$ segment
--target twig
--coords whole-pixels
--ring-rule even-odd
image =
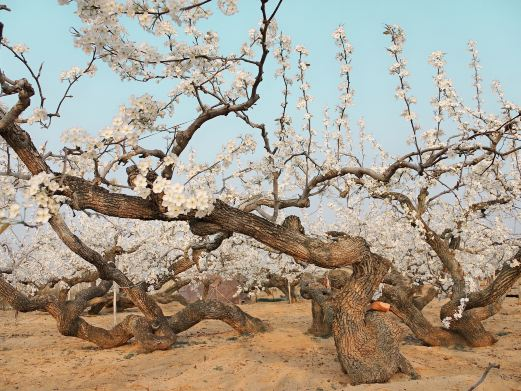
[[[212,1],[213,0],[204,0],[206,1],[202,1],[196,4],[190,5],[192,6],[188,6],[181,8],[180,7],[180,11],[187,11],[192,9],[195,8],[199,7]]]
[[[500,368],[500,364],[490,363],[489,364],[482,375],[480,379],[473,385],[468,389],[468,391],[472,391],[474,390],[484,381],[491,369],[495,368],[498,369]]]

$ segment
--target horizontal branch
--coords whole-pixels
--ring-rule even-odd
[[[220,320],[226,323],[236,330],[241,334],[251,334],[268,330],[267,326],[259,319],[251,316],[244,312],[237,305],[225,303],[217,300],[200,300],[193,303],[189,304],[183,309],[175,314],[167,318],[170,326],[176,334],[188,329],[203,320],[209,319]]]

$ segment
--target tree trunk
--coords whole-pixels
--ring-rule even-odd
[[[173,302],[177,302],[184,306],[188,305],[188,302],[185,297],[178,293],[172,292],[174,293],[164,293],[152,295],[156,301],[162,304],[167,304]]]
[[[80,317],[81,314],[88,305],[88,301],[93,298],[105,294],[112,285],[112,281],[103,281],[97,286],[88,288],[78,293],[74,301],[61,301],[53,296],[29,298],[22,294],[0,277],[0,294],[16,311],[25,312],[40,310],[47,311],[56,319],[59,332],[66,336],[74,336],[91,342],[102,348],[109,348],[119,346],[124,344],[133,337],[148,351],[168,349],[175,341],[165,337],[155,335],[153,329],[143,317],[134,315],[128,316],[119,324],[109,330],[93,326]]]
[[[315,337],[327,338],[332,335],[332,325],[334,314],[332,303],[333,294],[332,290],[327,288],[317,281],[310,275],[304,275],[301,277],[300,286],[301,296],[305,299],[310,299],[312,304],[312,323],[307,332]]]
[[[300,281],[300,286],[301,296],[306,299],[310,299],[312,303],[312,324],[308,332],[313,335],[318,337],[327,338],[332,335],[332,324],[334,316],[332,305],[335,296],[344,286],[351,277],[350,270],[334,269],[325,273],[323,277],[318,279],[309,274],[302,275]]]
[[[469,294],[464,308],[459,319],[454,319],[464,296],[455,296],[443,306],[440,312],[440,319],[451,318],[449,322],[449,328],[434,327],[424,316],[421,311],[423,302],[429,297],[416,301],[410,293],[411,289],[405,278],[393,271],[390,278],[386,278],[386,282],[393,284],[385,287],[383,293],[383,299],[391,303],[391,311],[397,315],[409,327],[416,337],[423,341],[428,346],[449,346],[459,344],[474,347],[490,346],[497,341],[496,337],[482,326],[482,321],[494,315],[500,310],[503,299],[507,292],[521,276],[521,266],[511,267],[507,262],[497,274],[495,279],[483,290]],[[519,252],[513,259],[521,259],[521,255]]]
[[[295,288],[299,283],[298,279],[289,284],[288,283],[288,279],[285,277],[270,273],[266,276],[266,280],[262,282],[263,287],[267,288],[271,288],[273,287],[279,289],[289,301],[293,302],[297,302],[298,297],[297,296]],[[291,297],[290,299],[288,288],[288,284],[291,288]]]
[[[203,290],[202,293],[202,300],[206,300],[207,299],[209,294],[212,281],[208,279],[206,279],[202,281]]]
[[[513,267],[507,262],[497,274],[495,279],[487,287],[480,291],[469,294],[467,303],[460,319],[454,319],[450,324],[450,330],[462,336],[468,345],[474,347],[489,346],[495,343],[497,340],[495,336],[484,328],[482,321],[496,314],[500,310],[504,298],[513,285],[521,278],[521,264]],[[457,310],[461,300],[456,297],[442,307],[439,318],[452,317]],[[521,249],[512,259],[519,263],[521,260]]]
[[[121,290],[136,306],[141,311],[158,340],[163,340],[157,345],[162,347],[162,343],[175,343],[176,337],[168,325],[166,318],[159,306],[147,293],[145,284],[133,284],[129,278],[115,266],[114,262],[116,253],[111,251],[105,256],[103,256],[88,246],[77,237],[69,228],[61,215],[58,213],[49,220],[51,226],[66,246],[72,251],[95,267],[102,279],[115,282],[120,286]]]
[[[90,315],[98,315],[105,306],[106,305],[106,301],[104,299],[103,302],[99,302],[95,304],[91,305],[91,306],[87,312]]]
[[[260,319],[253,317],[244,312],[236,305],[230,303],[226,303],[216,300],[199,300],[195,302],[188,304],[185,308],[168,318],[169,325],[173,329],[175,333],[179,333],[190,328],[201,321],[207,319],[214,319],[223,321],[229,325],[241,334],[252,334],[265,331],[269,328]]]
[[[334,317],[332,325],[333,334],[341,367],[351,380],[351,384],[374,383],[387,382],[396,372],[403,372],[414,378],[419,377],[408,361],[399,351],[399,345],[401,337],[401,329],[389,316],[383,313],[368,310],[371,299],[378,286],[390,267],[390,261],[369,252],[360,262],[353,265],[353,274],[338,294],[334,301]]]
[[[91,325],[80,316],[92,298],[103,295],[110,289],[112,282],[103,281],[97,286],[88,288],[78,293],[74,301],[61,301],[53,296],[29,298],[20,292],[0,277],[0,298],[4,299],[16,310],[22,312],[29,312],[38,310],[47,311],[56,319],[59,332],[65,336],[74,336],[93,343],[102,348],[111,348],[126,344],[133,337],[145,351],[164,350],[168,349],[175,341],[165,336],[156,335],[154,329],[144,317],[135,315],[129,315],[120,323],[108,330]],[[166,317],[169,327],[174,335],[189,328],[205,319],[214,319],[221,320],[229,325],[242,334],[249,334],[267,330],[267,326],[260,320],[245,313],[237,306],[211,300],[206,302],[200,301],[190,304],[181,311],[170,317]]]
[[[323,306],[318,303],[317,301],[312,299],[312,326],[308,329],[308,333],[314,336],[324,338],[329,338],[332,334],[332,328],[333,314],[330,308],[324,311]]]
[[[104,308],[113,308],[113,293],[101,297],[96,297],[89,301],[88,306],[91,308],[87,311],[89,315],[93,315],[97,314]],[[134,303],[124,295],[118,293],[116,303],[118,313],[127,309],[135,307]]]
[[[398,286],[385,285],[381,299],[391,304],[391,311],[401,319],[410,329],[416,337],[429,346],[449,346],[457,344],[464,344],[464,340],[460,336],[440,327],[433,326],[425,317],[419,308],[415,306],[412,296],[402,288]]]

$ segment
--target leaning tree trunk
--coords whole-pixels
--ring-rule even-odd
[[[169,323],[175,333],[179,333],[190,328],[201,321],[207,319],[213,319],[220,320],[226,323],[242,335],[247,334],[252,334],[268,330],[268,326],[259,319],[252,316],[242,311],[236,304],[226,303],[216,300],[199,300],[185,306],[182,310],[173,315],[168,318]]]
[[[391,304],[391,310],[409,327],[416,337],[423,341],[427,346],[449,346],[459,344],[474,347],[490,346],[497,341],[496,337],[484,328],[482,321],[494,315],[500,310],[503,299],[509,290],[521,276],[521,265],[513,267],[507,264],[497,273],[496,278],[487,287],[480,291],[471,293],[466,297],[462,295],[456,295],[441,308],[440,315],[440,320],[449,319],[449,327],[445,328],[433,326],[425,317],[421,311],[424,300],[418,303],[410,293],[411,289],[406,280],[396,271],[390,273],[391,278],[386,278],[386,285],[383,291],[383,299]],[[460,313],[459,308],[462,304],[461,299],[467,299],[460,317],[454,315]],[[513,259],[521,259],[521,253],[517,253]]]
[[[96,267],[102,282],[97,286],[85,289],[72,301],[64,301],[51,297],[31,299],[22,294],[0,277],[0,297],[4,297],[13,308],[22,312],[37,310],[43,310],[48,312],[57,320],[59,333],[68,336],[74,336],[94,343],[103,348],[120,346],[134,337],[145,351],[165,350],[175,343],[177,336],[174,330],[176,321],[166,317],[158,304],[147,293],[145,284],[133,284],[131,280],[115,266],[114,261],[117,253],[111,250],[103,256],[89,247],[73,234],[65,223],[61,215],[57,214],[51,218],[49,222],[60,238],[71,250]],[[96,297],[105,295],[112,285],[112,281],[117,282],[123,292],[136,306],[142,313],[144,317],[133,315],[128,316],[120,323],[110,330],[93,326],[84,320],[80,315],[89,306],[89,302]],[[217,312],[204,308],[199,310],[199,320],[206,319],[220,319],[233,326],[237,322],[229,319],[231,312],[227,311]],[[237,306],[236,313],[243,313]],[[185,317],[181,316],[178,321],[183,321]]]
[[[387,382],[396,372],[403,372],[414,378],[419,377],[408,361],[399,351],[399,345],[402,333],[400,327],[386,314],[375,311],[368,311],[369,305],[374,293],[390,267],[389,261],[372,253],[368,252],[359,263],[353,264],[353,274],[338,294],[333,304],[334,314],[332,328],[338,356],[342,368],[351,380],[351,384],[374,383]]]
[[[449,326],[449,330],[462,336],[467,345],[474,347],[489,346],[495,343],[497,340],[495,336],[484,328],[482,321],[496,314],[501,308],[502,303],[506,295],[511,288],[521,277],[521,264],[513,267],[506,263],[498,273],[495,279],[487,287],[480,291],[469,294],[461,318],[457,319],[452,319]],[[456,297],[444,305],[440,312],[440,319],[448,317],[454,318],[454,315],[458,310],[459,305],[461,305],[461,298]],[[512,260],[521,261],[521,249]]]
[[[112,348],[126,344],[133,337],[145,351],[164,350],[169,348],[175,342],[164,336],[157,336],[154,329],[144,317],[136,315],[129,315],[120,323],[108,330],[90,324],[80,316],[94,297],[103,296],[112,286],[112,281],[103,281],[97,286],[91,287],[79,292],[76,298],[71,301],[63,301],[53,296],[39,296],[31,299],[18,291],[0,276],[0,298],[4,299],[16,310],[22,312],[29,312],[38,310],[47,311],[56,319],[59,332],[63,335],[77,337],[95,344],[101,348]],[[241,334],[250,334],[267,330],[267,326],[260,320],[245,313],[237,306],[216,301],[199,301],[188,305],[182,310],[174,315],[165,318],[169,327],[174,335],[188,329],[203,320],[208,319],[222,320]]]
[[[87,246],[75,235],[68,228],[60,215],[56,215],[51,218],[50,223],[63,241],[70,249],[96,267],[100,277],[104,278],[99,285],[82,290],[73,301],[67,301],[54,297],[28,298],[0,277],[0,297],[5,299],[14,309],[23,312],[38,310],[47,311],[56,319],[60,333],[67,336],[74,336],[94,343],[103,348],[119,346],[134,338],[146,351],[165,350],[175,343],[177,337],[176,330],[183,330],[204,319],[220,319],[242,333],[251,333],[264,329],[262,321],[247,315],[235,305],[222,306],[197,304],[185,307],[181,312],[173,317],[166,317],[160,307],[147,293],[145,284],[134,284],[115,266],[113,257],[117,254],[107,254],[103,256]],[[93,326],[80,316],[94,298],[105,295],[112,285],[113,281],[117,282],[121,289],[140,310],[145,316],[129,315],[120,323],[109,330]]]
[[[463,339],[458,335],[440,327],[433,326],[429,321],[415,304],[412,297],[407,290],[400,286],[385,285],[381,299],[391,304],[390,310],[406,324],[416,337],[429,346],[448,346],[458,344],[464,344]]]
[[[312,303],[312,324],[308,333],[318,337],[327,338],[332,335],[332,325],[334,314],[332,305],[335,296],[344,286],[350,278],[351,274],[350,270],[334,269],[325,273],[321,278],[317,278],[307,273],[302,276],[300,282],[300,286],[301,296],[306,299],[310,299]]]
[[[110,348],[122,345],[134,337],[144,349],[150,351],[160,349],[168,349],[175,341],[155,335],[153,329],[143,317],[132,315],[128,316],[119,324],[109,330],[94,326],[85,321],[80,315],[88,305],[88,301],[95,297],[105,294],[112,285],[112,281],[103,281],[97,286],[88,288],[80,292],[73,301],[63,301],[53,296],[29,298],[19,292],[2,278],[0,276],[0,296],[7,300],[14,309],[21,312],[29,312],[37,310],[47,311],[56,319],[59,332],[66,336],[74,336],[91,342],[102,348]]]

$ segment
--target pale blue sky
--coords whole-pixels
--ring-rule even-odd
[[[477,41],[482,65],[483,87],[488,103],[487,107],[496,107],[490,92],[490,82],[498,78],[503,84],[507,97],[516,102],[521,102],[521,52],[519,42],[521,35],[521,0],[439,0],[435,1],[343,0],[314,1],[310,0],[286,0],[281,8],[278,20],[283,32],[292,36],[294,44],[304,44],[311,52],[309,78],[315,100],[312,107],[319,123],[323,106],[336,103],[338,76],[334,45],[330,34],[340,24],[344,24],[349,39],[354,47],[352,79],[356,102],[350,113],[355,118],[365,116],[368,131],[393,152],[404,148],[403,137],[409,133],[408,125],[400,116],[403,104],[395,99],[393,94],[398,81],[387,72],[392,61],[384,48],[389,44],[388,37],[382,34],[385,24],[400,24],[407,34],[405,54],[408,59],[413,93],[418,99],[417,109],[422,127],[431,127],[431,109],[429,101],[434,92],[432,81],[433,70],[426,60],[432,51],[441,50],[447,53],[447,70],[462,95],[470,99],[474,94],[467,45],[469,38]],[[80,24],[74,13],[74,6],[59,7],[56,0],[3,0],[13,11],[0,13],[0,19],[5,25],[4,34],[11,43],[24,42],[31,48],[28,57],[35,66],[44,61],[44,86],[49,102],[55,102],[65,86],[58,81],[58,74],[74,65],[83,65],[88,60],[81,50],[73,47],[69,28]],[[127,102],[129,95],[153,91],[163,95],[170,87],[145,86],[137,83],[123,83],[105,66],[100,66],[100,70],[94,79],[84,78],[73,91],[74,99],[66,102],[62,116],[49,131],[36,130],[32,132],[38,145],[46,139],[57,147],[61,130],[75,126],[94,131],[108,124],[120,104]],[[258,19],[258,0],[241,0],[239,4],[240,14],[227,19],[218,14],[211,22],[212,28],[220,32],[225,53],[235,49],[246,39],[248,29],[256,26]],[[271,77],[274,68],[272,63],[268,68],[261,94],[261,102],[255,110],[255,119],[264,121],[271,126],[278,115],[281,85]],[[203,129],[194,140],[194,146],[201,152],[223,139],[223,132],[240,124],[228,116]],[[24,71],[3,48],[0,52],[0,65],[12,79],[26,76]],[[191,119],[181,108],[176,117],[176,123]],[[236,130],[229,130],[230,134],[236,134]]]

